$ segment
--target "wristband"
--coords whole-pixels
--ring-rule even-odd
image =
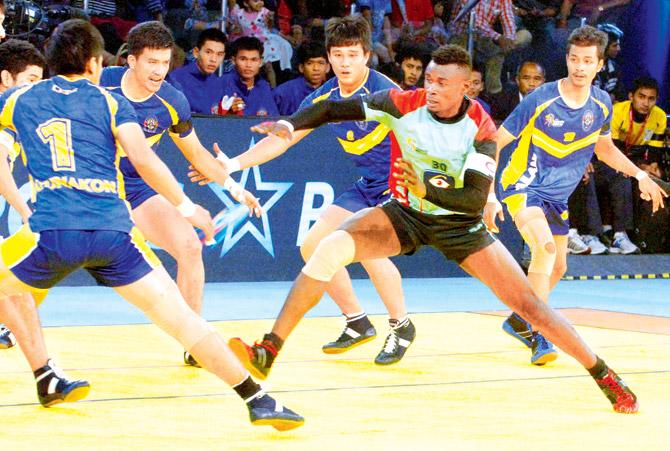
[[[291,122],[282,119],[282,120],[277,121],[276,124],[280,124],[286,126],[289,130],[290,133],[293,133],[295,129],[293,124]]]
[[[196,206],[185,194],[183,201],[179,205],[175,206],[182,216],[187,218],[193,216],[196,212]]]
[[[230,177],[225,180],[223,187],[231,193],[236,199],[241,197],[244,191],[244,189],[231,177]]]
[[[489,193],[487,197],[487,202],[499,203],[498,202],[495,193]]]
[[[640,181],[644,178],[650,176],[643,170],[639,170],[635,175],[634,177],[639,181]]]
[[[240,170],[241,168],[240,162],[236,158],[232,158],[227,157],[224,153],[219,153],[216,158],[216,159],[224,164],[229,175]]]

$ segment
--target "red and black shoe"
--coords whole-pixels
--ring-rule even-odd
[[[615,411],[619,413],[625,413],[629,414],[638,412],[639,406],[636,395],[631,391],[623,380],[611,369],[607,367],[607,372],[603,378],[594,378],[599,387],[612,404]]]
[[[252,346],[247,345],[241,338],[236,337],[230,339],[228,343],[231,349],[243,365],[254,377],[262,380],[266,379],[271,369],[273,362],[277,355],[278,351],[276,347],[272,341],[265,339],[260,342],[257,342]]]

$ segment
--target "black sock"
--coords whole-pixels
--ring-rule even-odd
[[[605,362],[601,358],[597,357],[597,361],[593,368],[588,369],[590,375],[596,379],[600,379],[604,378],[607,374],[608,368]]]
[[[267,340],[271,342],[275,347],[277,351],[280,351],[284,343],[284,340],[279,337],[279,336],[272,332],[268,333],[270,334],[265,334],[263,338],[263,340]]]
[[[260,385],[255,382],[249,375],[244,381],[233,387],[237,394],[250,406],[255,408],[258,407],[273,409],[275,405],[275,401],[263,391]]]
[[[347,317],[346,322],[348,327],[361,334],[365,333],[369,328],[373,327],[373,326],[368,317],[366,313],[363,312],[362,314],[359,314],[353,317]]]

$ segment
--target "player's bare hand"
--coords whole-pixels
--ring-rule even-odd
[[[398,157],[393,164],[394,168],[393,176],[397,178],[397,185],[404,187],[414,194],[416,196],[420,198],[424,198],[426,194],[426,187],[423,181],[419,177],[411,162]]]
[[[211,241],[214,237],[214,225],[211,218],[210,213],[199,205],[196,205],[196,210],[194,214],[186,218],[190,224],[199,229],[202,230],[205,236],[205,241]]]
[[[483,220],[488,230],[493,233],[499,233],[499,229],[496,223],[496,219],[499,219],[500,221],[504,221],[504,215],[503,211],[502,206],[497,199],[490,198],[484,207],[483,214]]]
[[[259,199],[254,196],[253,194],[246,190],[239,191],[233,190],[230,195],[238,202],[245,205],[249,208],[249,216],[255,215],[258,217],[260,217],[262,213],[262,208],[259,202]]]
[[[641,178],[638,182],[640,193],[640,197],[644,200],[652,202],[652,211],[655,212],[664,207],[664,198],[668,197],[668,193],[670,184],[662,180],[652,176],[646,176]]]
[[[292,135],[289,129],[286,125],[276,122],[270,121],[266,121],[251,127],[251,131],[254,132],[264,134],[269,134],[277,136],[286,140],[292,140]]]
[[[207,185],[213,181],[208,178],[197,170],[193,165],[189,165],[189,171],[187,175],[192,183],[197,183],[201,186]],[[227,156],[225,160],[220,159],[222,155],[226,156],[220,149],[217,143],[214,143],[213,148],[218,165],[220,163],[229,175],[231,172],[228,166],[227,161]]]

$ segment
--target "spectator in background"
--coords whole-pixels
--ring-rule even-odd
[[[414,42],[423,42],[431,31],[434,17],[434,10],[431,0],[404,0],[407,17],[407,23],[405,29]]]
[[[561,5],[557,27],[564,27],[569,26],[568,21],[569,17],[582,18],[586,20],[588,24],[594,25],[600,22],[608,21],[617,22],[625,11],[626,7],[630,2],[630,0],[563,0]]]
[[[219,115],[234,114],[240,116],[279,116],[270,84],[260,76],[260,70],[263,64],[263,43],[255,37],[241,37],[232,43],[231,56],[235,69],[229,73],[223,75],[222,79],[223,88],[221,101],[219,105]]]
[[[389,17],[392,11],[392,7],[391,0],[359,0],[357,3],[363,16],[369,22],[372,32],[373,54],[374,52],[372,65],[376,67],[380,64],[392,62],[394,58],[393,44],[391,34],[391,27]]]
[[[609,93],[613,102],[625,100],[625,90],[621,81],[617,63],[614,60],[621,51],[620,40],[623,36],[623,32],[615,25],[607,23],[601,24],[596,27],[608,35],[608,42],[605,54],[605,62],[602,68],[595,77],[593,84],[598,87]]]
[[[428,40],[432,45],[437,46],[445,45],[448,40],[448,33],[443,18],[446,10],[445,1],[439,0],[435,0],[433,4],[434,17],[430,33],[429,32]]]
[[[423,72],[430,59],[430,54],[424,50],[422,46],[409,42],[405,42],[398,50],[396,57],[396,61],[401,69],[402,75],[401,83],[399,83],[403,90],[413,90],[419,87],[423,80]]]
[[[218,70],[225,57],[225,47],[227,40],[226,35],[218,29],[210,28],[201,32],[192,53],[196,59],[186,65],[174,70],[167,76],[167,80],[183,92],[189,103],[192,112],[202,114],[216,114],[223,89],[222,77],[218,76]]]
[[[480,93],[484,90],[483,73],[482,68],[474,64],[471,71],[471,76],[470,80],[471,84],[466,94],[469,98],[475,100],[480,103],[486,112],[490,115],[491,113],[491,108],[489,104],[485,101],[479,97]]]
[[[493,95],[502,91],[501,76],[505,55],[514,49],[523,47],[531,42],[531,34],[526,30],[517,31],[513,7],[511,0],[481,0],[474,9],[475,15],[475,60],[485,66],[485,85],[487,94]],[[465,15],[458,23],[454,20],[469,0],[455,0],[452,12],[452,20],[449,25],[451,34],[450,42],[466,47],[467,43],[467,31],[469,19],[469,15]],[[498,24],[502,27],[502,33],[496,31]]]
[[[0,0],[0,41],[4,40],[6,35],[5,30],[3,25],[5,18],[5,7],[4,0]]]
[[[163,12],[165,5],[162,0],[141,0],[139,1],[129,1],[125,2],[129,12],[133,17],[137,23],[141,23],[149,21],[162,21],[163,16]]]
[[[278,86],[274,91],[274,99],[280,115],[289,115],[295,112],[305,98],[324,83],[330,70],[325,47],[322,43],[314,42],[308,42],[299,47],[297,52],[298,60],[298,69],[301,75],[300,77],[288,81]]]
[[[539,63],[535,61],[525,61],[520,66],[515,79],[517,84],[509,88],[492,97],[491,101],[492,117],[497,121],[504,121],[512,112],[525,96],[540,86],[545,83],[545,72],[543,66]]]

